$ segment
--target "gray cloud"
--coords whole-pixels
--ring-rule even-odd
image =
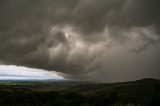
[[[50,70],[56,70],[56,71],[68,74],[72,78],[82,78],[101,80],[108,79],[110,74],[110,76],[118,70],[123,75],[135,74],[134,76],[144,77],[151,74],[146,71],[153,73],[153,78],[158,72],[159,67],[157,63],[160,60],[158,54],[154,62],[148,62],[154,58],[156,54],[160,52],[159,46],[159,36],[160,16],[159,12],[160,8],[160,0],[66,0],[33,0],[35,1],[27,0],[14,0],[16,1],[1,0],[0,7],[0,62],[3,64],[11,64],[43,69]],[[138,56],[142,56],[142,60],[148,59],[139,66],[138,61],[139,61]],[[123,65],[119,61],[125,61],[127,66]],[[135,63],[129,62],[134,58]],[[148,64],[148,69],[143,67]],[[147,54],[151,53],[150,58]],[[147,70],[145,71],[140,71],[140,69]],[[137,66],[139,68],[132,70]],[[99,76],[104,76],[103,79]]]

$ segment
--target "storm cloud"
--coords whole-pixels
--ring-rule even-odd
[[[63,77],[60,76],[60,73],[57,73],[53,71],[49,71],[51,72],[45,70],[39,69],[35,69],[29,68],[18,66],[11,65],[7,66],[3,65],[0,65],[0,80],[63,80]]]
[[[118,80],[128,80],[145,77],[153,77],[160,78],[159,66],[160,58],[158,54],[160,53],[159,43],[160,33],[160,12],[159,14],[160,6],[160,0],[33,0],[1,0],[0,3],[0,63],[7,65],[17,65],[48,70],[52,71],[53,70],[63,73],[68,77],[78,79],[86,79],[107,81]]]

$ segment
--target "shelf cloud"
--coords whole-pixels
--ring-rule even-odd
[[[59,74],[61,73],[53,72],[55,71],[49,72],[45,70],[39,69],[28,68],[20,66],[10,65],[8,66],[4,65],[0,65],[0,80],[61,80],[64,78]]]
[[[4,65],[18,65],[33,68],[35,68],[64,73],[65,78],[96,80],[108,81],[119,80],[117,81],[126,80],[130,80],[145,77],[153,77],[160,78],[159,68],[160,69],[159,63],[160,59],[159,55],[160,51],[159,45],[160,35],[160,1],[158,0],[33,0],[16,0],[12,1],[0,0],[0,63]]]

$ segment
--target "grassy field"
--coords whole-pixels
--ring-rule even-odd
[[[160,80],[150,79],[143,79],[141,80],[133,81],[129,82],[113,83],[102,83],[83,81],[1,81],[0,84],[0,105],[11,106],[138,106],[159,106],[160,104]]]

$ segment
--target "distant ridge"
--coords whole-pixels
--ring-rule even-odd
[[[95,81],[90,81],[86,80],[88,81],[82,80],[73,80],[61,79],[63,80],[52,79],[38,80],[32,80],[34,79],[30,80],[0,80],[0,82],[56,82],[63,83],[61,82],[66,83],[75,83],[79,84],[77,83],[82,84],[90,84],[88,83],[93,84],[111,84],[124,83],[124,84],[127,83],[149,83],[156,82],[154,83],[160,82],[160,80],[159,79],[151,78],[144,78],[142,79],[130,81],[121,82],[107,83]]]
[[[158,81],[158,79],[152,78],[144,78],[142,79],[134,81],[137,82],[154,82]]]

